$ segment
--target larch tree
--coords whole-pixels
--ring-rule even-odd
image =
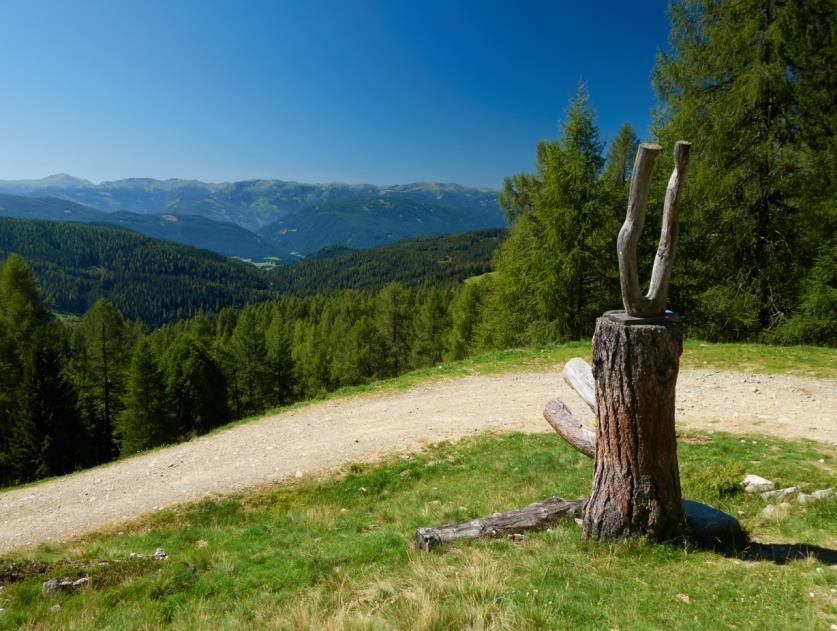
[[[661,106],[657,114],[657,136],[666,147],[679,138],[693,138],[696,146],[687,201],[690,214],[682,235],[681,277],[692,280],[674,297],[683,311],[703,328],[702,334],[714,339],[741,339],[782,323],[798,304],[801,278],[816,258],[834,247],[835,205],[833,200],[835,149],[833,105],[837,51],[832,38],[834,4],[811,1],[743,0],[736,2],[678,0],[670,5],[670,51],[659,53],[653,81]]]
[[[501,199],[507,215],[514,218],[511,234],[499,249],[495,262],[498,279],[490,294],[490,300],[501,304],[487,307],[487,317],[496,316],[488,325],[495,329],[494,342],[502,346],[553,341],[559,339],[578,339],[591,331],[593,322],[608,301],[603,265],[612,258],[613,235],[603,233],[610,215],[617,216],[599,182],[603,164],[602,149],[586,92],[581,88],[570,104],[558,140],[538,143],[536,174],[507,178]]]

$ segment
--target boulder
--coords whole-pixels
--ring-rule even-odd
[[[751,493],[771,491],[775,488],[775,484],[771,481],[757,475],[751,474],[747,474],[744,478],[742,482],[745,492]]]

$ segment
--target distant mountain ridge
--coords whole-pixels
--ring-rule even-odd
[[[215,221],[196,215],[167,213],[150,215],[126,211],[106,212],[56,197],[29,197],[18,195],[8,195],[0,193],[0,216],[16,218],[75,222],[119,227],[153,237],[209,250],[228,256],[255,259],[276,257],[288,263],[294,260],[289,256],[282,257],[278,246],[267,242],[257,235],[233,223]]]
[[[506,222],[498,205],[496,190],[430,182],[385,186],[340,183],[312,184],[278,180],[253,180],[219,183],[207,183],[195,180],[135,178],[95,183],[66,174],[57,174],[38,180],[0,180],[0,194],[34,198],[56,198],[106,213],[127,212],[143,215],[191,216],[235,225],[254,234],[247,238],[226,228],[212,245],[206,238],[206,226],[194,228],[205,240],[197,241],[184,230],[166,230],[155,224],[153,231],[136,218],[123,217],[120,222],[141,232],[246,258],[259,259],[272,249],[274,255],[286,260],[311,254],[329,245],[342,245],[356,248],[371,247],[414,236],[506,227]],[[72,208],[72,220],[88,221],[80,209]],[[252,248],[241,248],[249,240]]]

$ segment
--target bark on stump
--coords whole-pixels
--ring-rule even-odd
[[[676,383],[682,346],[682,333],[671,318],[641,320],[606,316],[597,319],[593,343],[593,374],[595,380],[598,424],[593,489],[583,515],[583,537],[599,540],[644,536],[657,540],[667,539],[682,530],[684,519],[682,509],[674,420]]]

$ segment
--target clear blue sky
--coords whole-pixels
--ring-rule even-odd
[[[0,0],[0,179],[30,178],[63,171],[96,181],[129,177],[178,177],[220,181],[256,178],[383,183],[429,180],[500,187],[503,176],[532,168],[536,140],[555,137],[558,122],[579,81],[587,83],[603,140],[610,139],[625,119],[645,138],[654,99],[649,80],[656,50],[667,42],[667,24],[664,1],[445,2],[408,0],[300,2],[74,1]]]

